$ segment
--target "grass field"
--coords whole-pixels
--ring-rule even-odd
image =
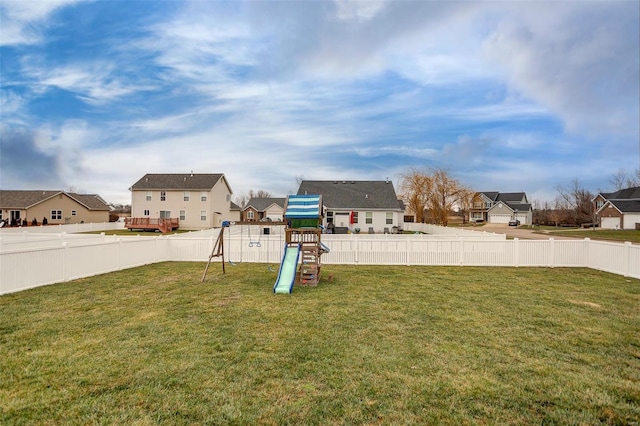
[[[582,238],[590,238],[596,240],[620,241],[627,242],[640,243],[640,231],[634,230],[621,230],[599,229],[594,230],[592,229],[576,229],[574,230],[555,230],[547,232],[552,236],[555,235]]]
[[[204,263],[162,263],[7,295],[0,297],[0,424],[395,424],[637,424],[640,420],[640,281],[586,269],[323,266],[324,279],[318,287],[296,287],[291,295],[273,295],[271,289],[277,275],[258,264],[239,264],[222,275],[218,264],[213,264],[204,284],[200,284]]]

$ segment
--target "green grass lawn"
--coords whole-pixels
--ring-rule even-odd
[[[323,280],[318,287],[296,287],[292,295],[272,295],[276,274],[259,264],[239,264],[222,275],[219,263],[211,266],[204,285],[200,283],[205,263],[162,263],[7,295],[0,297],[0,424],[321,424],[637,424],[640,420],[640,281],[587,269],[323,266]]]
[[[621,230],[599,229],[576,229],[572,230],[555,230],[547,232],[552,236],[554,235],[567,236],[581,238],[590,238],[596,240],[623,241],[638,243],[640,243],[640,231],[634,230]]]

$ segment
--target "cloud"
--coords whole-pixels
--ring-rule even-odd
[[[12,188],[57,189],[63,184],[63,180],[59,174],[58,159],[55,153],[42,152],[36,141],[38,135],[24,128],[8,126],[0,123],[0,187],[5,189]]]
[[[77,2],[79,0],[56,0],[38,1],[11,0],[0,2],[0,21],[2,25],[0,41],[0,46],[6,46],[38,43],[42,41],[42,34],[48,25],[47,18],[57,10]]]
[[[640,35],[638,24],[638,6],[636,2],[615,2],[615,8],[608,2],[580,2],[578,7],[572,2],[554,4],[554,14],[546,13],[537,5],[519,3],[507,13],[487,39],[484,48],[488,58],[502,65],[512,84],[531,98],[547,106],[561,117],[569,131],[589,135],[638,135],[640,67],[639,63]]]

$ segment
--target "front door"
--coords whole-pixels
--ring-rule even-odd
[[[20,211],[13,210],[11,211],[10,212],[10,224],[15,224],[13,223],[21,224]]]

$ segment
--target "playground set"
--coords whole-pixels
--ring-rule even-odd
[[[291,293],[296,282],[303,286],[316,286],[320,281],[321,264],[320,259],[322,254],[329,252],[329,248],[321,242],[323,210],[322,195],[288,195],[285,205],[284,217],[286,225],[284,231],[285,239],[284,250],[273,292],[277,294]],[[224,222],[210,256],[201,281],[204,282],[210,263],[214,257],[222,257],[222,272],[225,273],[224,258],[224,230],[232,224],[228,222]],[[255,223],[236,222],[235,225],[241,226],[240,236],[241,246],[240,263],[242,259],[242,228],[248,224],[249,247],[261,247],[260,236],[262,232],[257,233],[257,238],[251,236],[251,226],[255,226]],[[236,264],[227,258],[231,266]],[[269,266],[269,270],[274,271]]]

